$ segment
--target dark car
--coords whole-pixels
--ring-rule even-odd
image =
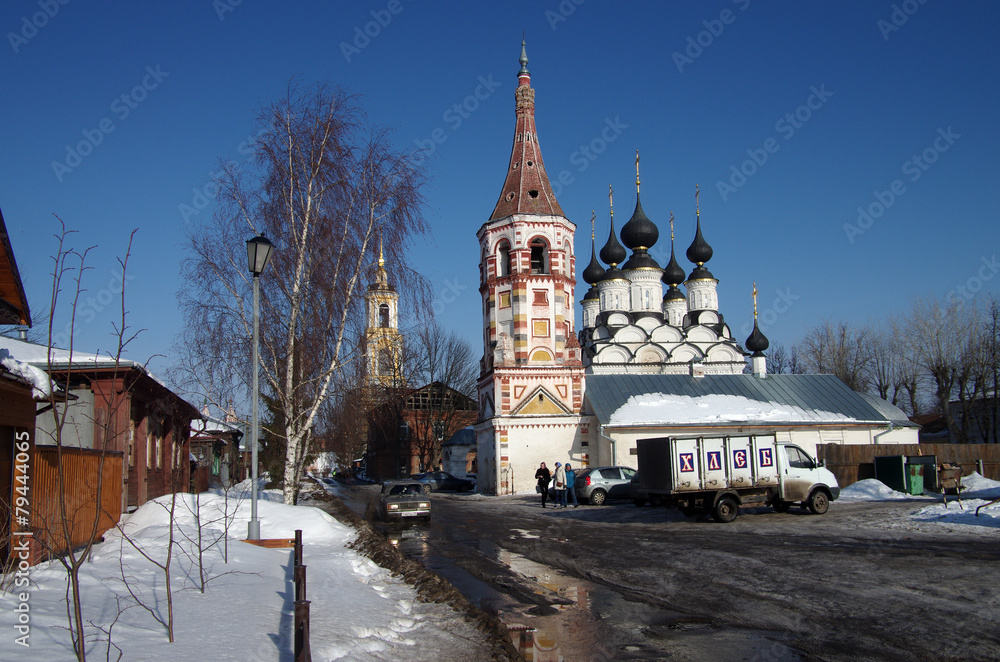
[[[607,499],[629,499],[629,483],[636,472],[633,468],[618,466],[600,467],[585,469],[577,472],[574,485],[578,501],[595,505],[603,505]]]
[[[651,495],[640,486],[639,474],[635,473],[631,479],[629,485],[629,497],[636,506],[643,506],[649,504],[655,506],[662,504],[662,497],[658,494]]]
[[[383,484],[380,495],[379,511],[381,517],[384,521],[399,520],[406,518],[421,518],[425,521],[430,521],[431,513],[431,503],[423,492],[423,485],[414,481],[391,481]]]
[[[462,478],[456,477],[446,472],[440,471],[435,471],[418,474],[414,474],[410,479],[422,483],[425,494],[434,491],[455,491],[466,492],[475,489],[475,482]]]

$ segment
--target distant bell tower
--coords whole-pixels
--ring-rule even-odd
[[[378,265],[375,271],[375,280],[369,285],[365,295],[366,307],[365,352],[367,385],[372,386],[404,387],[401,371],[402,351],[402,336],[398,328],[398,308],[399,294],[389,283],[380,239],[380,247]]]
[[[583,372],[574,324],[575,259],[573,246],[575,227],[566,217],[555,196],[545,169],[535,127],[535,92],[532,88],[523,41],[515,98],[516,123],[510,160],[502,191],[492,213],[476,234],[480,244],[480,291],[482,296],[484,352],[478,386],[479,414],[478,435],[480,487],[495,493],[528,488],[537,463],[559,454],[566,460],[573,446],[582,404]],[[509,446],[510,432],[523,426],[516,449]],[[533,432],[526,432],[530,420]]]

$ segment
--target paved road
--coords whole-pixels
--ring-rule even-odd
[[[835,503],[825,516],[813,516],[797,509],[783,515],[763,508],[725,526],[706,520],[688,520],[662,508],[637,508],[629,504],[561,510],[543,509],[530,497],[491,498],[435,494],[433,526],[406,534],[419,540],[415,556],[434,560],[438,570],[450,563],[504,594],[505,600],[533,606],[526,614],[544,615],[582,605],[590,618],[565,616],[551,637],[564,658],[589,661],[674,659],[689,660],[1000,660],[1000,537],[994,529],[977,535],[893,528],[893,522],[926,503]]]

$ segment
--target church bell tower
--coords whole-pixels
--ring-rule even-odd
[[[557,456],[567,460],[574,451],[580,463],[580,413],[583,395],[583,371],[574,324],[575,259],[573,246],[575,227],[566,217],[555,196],[545,170],[535,125],[535,93],[527,66],[528,60],[523,41],[515,98],[516,123],[510,161],[501,194],[488,221],[477,232],[480,248],[480,291],[482,296],[484,352],[478,385],[479,421],[476,427],[481,491],[504,493],[528,488],[539,461],[554,462]]]

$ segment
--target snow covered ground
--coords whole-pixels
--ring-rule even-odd
[[[176,552],[171,566],[175,643],[168,643],[165,628],[131,597],[123,581],[123,570],[136,595],[165,621],[167,613],[164,572],[143,557],[117,530],[110,531],[81,570],[84,620],[95,625],[87,629],[88,660],[107,660],[108,636],[96,626],[107,628],[118,618],[111,631],[113,644],[123,650],[122,660],[224,660],[290,660],[293,619],[292,550],[260,548],[237,540],[246,536],[250,500],[234,498],[205,493],[199,497],[204,547],[225,534],[224,512],[229,514],[228,564],[221,539],[203,554],[207,585],[201,594],[196,550],[195,495],[177,495],[174,536],[184,554]],[[477,660],[482,635],[447,605],[420,602],[414,589],[346,546],[355,539],[356,532],[315,507],[282,505],[279,492],[265,491],[257,503],[263,538],[292,538],[296,529],[302,529],[310,606],[311,652],[314,661],[396,660]],[[66,624],[66,573],[57,560],[30,569],[30,587],[11,589],[0,597],[1,624],[0,660],[75,660]],[[170,496],[148,503],[123,520],[122,531],[161,564],[167,556]],[[20,592],[27,592],[30,618],[30,648],[15,643]],[[120,659],[112,646],[110,660]]]
[[[108,638],[104,631],[115,621],[111,639],[126,660],[290,660],[292,621],[292,550],[260,548],[243,542],[250,510],[249,499],[235,497],[231,490],[228,499],[219,494],[200,494],[205,573],[208,580],[204,595],[198,588],[196,496],[178,495],[175,510],[175,539],[183,553],[175,552],[172,577],[175,643],[168,643],[164,628],[130,596],[123,580],[123,573],[142,602],[166,619],[164,575],[114,529],[81,570],[84,619],[92,624],[87,633],[89,660],[107,660]],[[407,660],[480,660],[483,635],[449,606],[420,602],[414,589],[346,546],[355,539],[355,532],[316,507],[282,505],[278,492],[264,491],[257,506],[263,538],[289,538],[302,529],[311,609],[311,647],[314,661]],[[1,594],[0,660],[70,660],[74,658],[66,624],[66,575],[59,562],[48,562],[30,569],[31,585]],[[965,477],[962,506],[950,499],[946,506],[938,497],[915,497],[894,492],[876,480],[863,480],[844,489],[840,498],[845,502],[914,499],[927,501],[904,517],[878,524],[888,527],[962,532],[981,535],[1000,535],[1000,502],[984,508],[977,518],[975,509],[1000,495],[1000,483],[975,474]],[[148,503],[123,520],[122,530],[151,557],[162,562],[167,550],[170,497]],[[26,591],[30,608],[30,648],[16,644],[17,607]],[[228,564],[224,558],[225,513],[228,517]],[[114,646],[109,659],[119,659]],[[504,498],[479,497],[488,502]]]
[[[1000,498],[1000,482],[985,478],[976,472],[962,479],[963,488],[960,502],[955,496],[949,496],[946,504],[939,495],[914,496],[894,491],[876,479],[861,480],[843,489],[838,502],[907,500],[926,501],[927,505],[916,509],[904,517],[883,522],[884,528],[897,528],[941,532],[939,533],[958,532],[973,534],[1000,535],[1000,502],[987,505],[994,499]],[[976,509],[983,506],[977,517]]]

